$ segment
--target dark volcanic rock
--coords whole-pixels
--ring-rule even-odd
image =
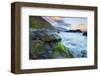
[[[66,32],[81,32],[79,33],[83,32],[79,29],[75,30],[70,30]]]
[[[85,32],[84,31],[83,36],[87,36],[87,32]]]
[[[61,41],[61,37],[59,36],[57,32],[54,32],[49,30],[45,30],[41,29],[43,30],[39,30],[31,32],[30,31],[31,35],[30,33],[30,39],[34,39],[32,40],[37,39],[47,42],[55,42],[53,41],[57,42]]]

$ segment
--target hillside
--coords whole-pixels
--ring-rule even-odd
[[[55,30],[53,26],[42,18],[41,16],[29,16],[29,26],[30,28],[39,29],[43,28],[53,30]]]

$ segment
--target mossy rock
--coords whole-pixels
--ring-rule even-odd
[[[57,42],[59,43],[56,43],[52,50],[51,58],[52,57],[53,58],[57,57],[54,55],[59,52],[59,56],[62,56],[62,58],[73,58],[74,57],[72,53],[70,52],[69,48],[65,47],[61,42]]]

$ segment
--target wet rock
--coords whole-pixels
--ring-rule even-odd
[[[58,56],[65,58],[73,58],[73,56],[69,49],[70,48],[65,47],[61,42],[57,43],[53,46],[52,54],[52,57],[60,57]],[[60,55],[57,56],[58,52]]]
[[[38,58],[38,56],[42,54],[44,51],[43,52],[44,47],[43,49],[44,44],[45,43],[39,40],[36,40],[32,41],[31,39],[30,44],[30,49],[31,57],[34,58]]]
[[[40,40],[31,40],[30,43],[30,59],[46,59],[50,58],[52,47],[48,44],[50,43],[46,43]]]
[[[61,41],[61,40],[60,36],[56,33],[52,33],[48,32],[49,33],[46,32],[44,37],[41,38],[41,40],[48,42],[57,42]]]
[[[29,32],[29,39],[31,40],[35,40],[36,38],[35,34],[30,31]]]
[[[47,29],[40,29],[36,30],[31,30],[30,32],[30,36],[29,34],[30,38],[29,42],[30,52],[30,59],[45,59],[56,58],[60,58],[58,57],[63,58],[70,58],[74,56],[70,53],[70,52],[68,48],[64,46],[61,42],[61,38],[58,34],[57,32],[51,31]],[[59,53],[58,54],[58,55],[55,54]]]
[[[83,36],[87,36],[87,32],[85,32],[84,31]]]
[[[79,29],[75,29],[77,30],[70,30],[66,32],[75,32],[73,33],[77,32],[81,33],[83,32]]]
[[[86,50],[82,50],[81,53],[81,57],[87,57],[87,55]]]
[[[40,29],[42,30],[33,31],[30,37],[30,39],[37,39],[47,42],[53,42],[53,41],[57,42],[61,41],[61,37],[59,36],[57,32],[53,32],[49,30],[48,30]]]

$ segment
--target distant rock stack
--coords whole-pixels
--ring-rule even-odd
[[[87,32],[83,32],[83,36],[87,36]]]

